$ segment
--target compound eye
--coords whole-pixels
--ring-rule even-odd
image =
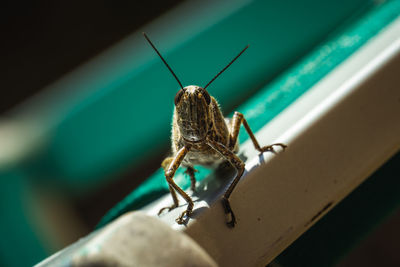
[[[175,105],[177,105],[177,102],[178,104],[184,92],[182,89],[180,89],[175,96],[174,103],[175,101]]]
[[[210,96],[206,90],[205,89],[202,93],[206,101],[207,105],[209,105],[211,101],[211,97]]]

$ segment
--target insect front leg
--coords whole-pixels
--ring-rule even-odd
[[[260,146],[254,135],[247,122],[242,113],[238,112],[235,112],[232,119],[231,124],[230,134],[229,141],[229,146],[228,144],[229,149],[233,150],[236,144],[241,124],[243,123],[243,127],[244,126],[246,131],[250,137],[255,148],[260,152],[270,151],[274,152],[274,146],[279,146],[283,148],[284,150],[287,146],[284,144],[280,143],[276,143],[271,145],[260,147]]]
[[[237,170],[236,176],[227,189],[224,194],[221,200],[225,212],[229,217],[227,223],[228,227],[234,227],[236,223],[236,219],[231,207],[229,200],[230,195],[238,183],[243,174],[245,166],[244,162],[238,157],[230,150],[222,144],[218,142],[212,140],[208,140],[208,144],[217,151],[233,165]]]
[[[177,169],[178,169],[185,156],[189,151],[191,147],[190,145],[186,145],[178,151],[166,170],[165,171],[165,176],[168,183],[174,201],[174,205],[171,207],[176,207],[178,204],[178,200],[176,196],[175,192],[179,193],[183,198],[187,201],[188,205],[187,209],[175,220],[179,224],[184,224],[184,215],[189,216],[192,212],[194,204],[192,200],[189,195],[188,195],[174,182],[173,178]],[[164,208],[159,211],[159,215],[160,213],[166,208]]]

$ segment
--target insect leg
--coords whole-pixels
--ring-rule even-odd
[[[231,215],[227,222],[228,227],[235,227],[236,219],[230,205],[229,198],[232,192],[236,186],[243,174],[245,165],[243,161],[238,157],[230,150],[222,144],[218,142],[212,140],[208,140],[208,144],[217,151],[233,165],[237,170],[236,176],[225,192],[221,200],[226,215]]]
[[[244,126],[246,131],[251,139],[256,150],[260,151],[261,152],[270,151],[274,151],[274,146],[279,146],[283,148],[284,150],[287,146],[285,144],[279,143],[261,147],[260,146],[254,135],[247,122],[242,113],[238,112],[235,112],[233,118],[231,122],[231,130],[228,148],[232,150],[235,146],[237,141],[240,128],[240,126],[243,122],[243,126]]]
[[[188,195],[174,182],[173,177],[176,171],[179,167],[185,156],[187,154],[191,147],[190,145],[186,145],[183,147],[178,151],[165,172],[166,179],[170,187],[170,190],[172,186],[171,194],[174,199],[173,189],[174,190],[178,193],[187,201],[188,205],[187,209],[176,219],[177,223],[181,224],[185,223],[184,222],[183,218],[185,215],[189,217],[193,209],[194,204],[192,200],[189,195]]]
[[[161,164],[161,166],[164,170],[165,171],[167,170],[171,162],[173,161],[174,157],[169,157],[165,158]]]
[[[160,215],[164,210],[168,210],[169,211],[175,208],[179,205],[179,201],[178,199],[175,191],[171,185],[169,185],[169,188],[171,195],[174,204],[168,207],[165,207],[159,210],[158,215]],[[168,157],[164,159],[161,165],[165,172],[168,168],[171,162],[173,161],[174,157]]]
[[[186,171],[184,172],[189,175],[191,182],[191,190],[194,191],[195,191],[196,180],[195,176],[195,172],[199,172],[197,170],[192,167],[187,167]]]
[[[171,211],[172,210],[179,206],[179,201],[177,197],[176,193],[174,189],[170,184],[169,186],[169,191],[170,189],[171,196],[173,200],[174,204],[170,205],[172,206],[161,208],[158,213],[158,216],[165,210]]]

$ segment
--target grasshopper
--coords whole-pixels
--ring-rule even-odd
[[[245,163],[234,153],[238,152],[239,146],[237,141],[240,128],[242,124],[250,137],[254,145],[255,149],[262,153],[266,151],[274,151],[274,146],[279,146],[285,150],[286,144],[278,143],[261,147],[255,137],[242,113],[236,111],[231,120],[225,119],[219,107],[218,101],[207,92],[207,87],[235,61],[248,47],[248,45],[204,87],[193,85],[184,87],[173,71],[157,49],[144,32],[144,36],[172,74],[180,86],[180,90],[176,93],[174,101],[175,105],[173,116],[172,141],[172,146],[173,156],[165,159],[162,163],[166,178],[173,201],[173,206],[162,208],[157,215],[159,215],[166,209],[169,211],[177,207],[179,204],[177,193],[183,197],[188,204],[187,209],[175,220],[179,224],[184,224],[186,220],[183,218],[189,218],[193,210],[194,204],[190,196],[175,183],[173,179],[175,173],[180,166],[186,167],[186,172],[191,180],[191,188],[194,192],[196,182],[194,165],[202,165],[208,167],[215,167],[222,163],[227,161],[236,168],[237,172],[235,177],[223,195],[221,200],[227,219],[226,223],[228,227],[234,227],[237,222],[229,201],[230,196],[243,174],[245,167]]]

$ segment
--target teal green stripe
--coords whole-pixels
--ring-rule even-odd
[[[244,113],[253,130],[257,131],[290,104],[332,70],[346,59],[397,17],[400,12],[400,1],[389,1],[374,7],[358,20],[347,28],[342,32],[320,46],[273,82],[265,87],[239,108],[237,109]],[[101,227],[120,215],[128,211],[140,208],[164,194],[168,192],[168,188],[162,170],[160,169],[104,216],[97,227]],[[176,176],[177,182],[185,189],[189,187],[188,179],[184,178],[182,172],[178,172]],[[201,181],[209,172],[205,169],[201,169],[200,173],[195,177]],[[242,131],[240,135],[240,142],[243,142],[249,137]]]
[[[245,114],[248,121],[252,128],[257,131],[305,92],[334,69],[384,28],[399,15],[400,9],[400,1],[390,1],[380,6],[376,7],[342,33],[331,40],[321,45],[306,57],[298,64],[288,70],[279,78],[272,83],[261,90],[243,105],[238,109]],[[240,141],[243,142],[248,138],[246,134],[241,134]]]
[[[0,171],[0,186],[1,190],[0,199],[0,208],[1,212],[0,227],[0,266],[31,266],[46,257],[48,252],[45,247],[48,244],[44,244],[31,219],[31,215],[35,212],[31,205],[31,193],[32,189],[24,172],[15,169],[11,169],[6,172]]]

